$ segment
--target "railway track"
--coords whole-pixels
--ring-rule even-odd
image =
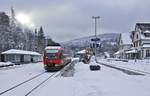
[[[28,96],[35,90],[47,81],[51,78],[57,76],[59,74],[61,73],[59,72],[60,73],[56,72],[52,74],[45,79],[37,85],[31,89],[28,93],[25,94],[25,96]],[[56,75],[56,74],[57,74],[57,75]]]
[[[0,95],[2,95],[13,90],[18,87],[36,78],[44,74],[46,72],[42,72],[42,73],[36,75],[32,77],[27,80],[24,81],[20,83],[15,85],[16,86],[13,86],[2,92],[0,92]]]
[[[33,77],[18,84],[15,84],[17,85],[10,87],[12,88],[7,88],[9,89],[2,91],[4,92],[0,92],[0,96],[28,96],[35,90],[42,85],[47,81],[61,75],[64,71],[64,69],[65,71],[67,67],[68,69],[68,65],[69,66],[73,63],[69,63],[69,64],[60,70],[61,71],[55,72],[50,73],[52,72],[43,72],[39,74],[38,74]]]
[[[116,69],[128,74],[129,75],[150,75],[150,72],[143,71],[139,70],[126,67],[120,66],[113,64],[109,65],[111,64],[107,64],[97,61],[96,60],[97,63],[108,67]]]

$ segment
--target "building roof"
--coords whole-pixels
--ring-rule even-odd
[[[19,50],[15,49],[11,49],[9,50],[8,50],[4,52],[0,53],[3,54],[16,54],[29,55],[42,55],[36,52],[31,51]]]
[[[82,50],[78,52],[76,53],[78,54],[82,54],[86,53],[86,50]]]
[[[146,30],[142,33],[150,33],[150,30]]]
[[[145,31],[146,30],[150,30],[150,23],[136,23],[136,27],[137,25],[141,30]]]
[[[128,54],[129,53],[137,53],[137,50],[133,49],[129,51],[124,52]]]
[[[150,44],[145,44],[144,43],[143,48],[150,48]]]
[[[121,33],[121,37],[123,44],[132,44],[132,41],[130,37],[130,33],[128,32],[124,32],[126,33]]]
[[[116,52],[115,51],[114,55],[118,55],[124,52],[123,50],[120,50]]]

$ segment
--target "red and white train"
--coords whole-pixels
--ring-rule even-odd
[[[67,56],[64,52],[64,49],[60,46],[47,46],[45,49],[43,59],[44,66],[45,70],[50,71],[55,71],[59,70],[69,63],[71,62],[71,58]]]

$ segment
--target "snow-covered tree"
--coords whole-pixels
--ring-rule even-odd
[[[43,53],[43,51],[46,45],[46,42],[43,29],[42,26],[41,26],[38,32],[38,52]]]
[[[0,12],[0,51],[4,51],[8,49],[10,46],[9,47],[9,42],[13,41],[12,40],[10,32],[9,21],[10,23],[8,15],[5,14],[5,12]]]
[[[35,32],[33,32],[33,29],[28,28],[30,27],[25,26],[18,22],[16,18],[15,17],[15,13],[12,7],[11,10],[11,16],[9,16],[4,12],[0,12],[0,53],[2,52],[13,48],[14,49],[28,50],[32,51],[36,51],[42,53],[43,53],[43,51],[46,45],[46,40],[44,34],[44,32],[42,26],[41,26],[39,30],[35,29]],[[55,42],[50,39],[49,38],[49,42],[53,43]]]
[[[56,45],[56,41],[55,43],[51,38],[47,38],[46,40],[46,44],[47,46],[51,46],[58,45],[57,43]]]

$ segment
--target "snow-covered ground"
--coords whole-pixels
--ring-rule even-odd
[[[11,87],[24,81],[40,73],[45,71],[43,68],[43,64],[41,63],[30,63],[32,64],[28,64],[24,65],[26,64],[20,66],[20,67],[8,70],[0,70],[0,92],[1,92]]]
[[[75,73],[73,77],[61,77],[53,79],[54,80],[49,81],[40,88],[34,92],[31,96],[51,96],[49,95],[58,96],[150,96],[150,91],[149,93],[150,88],[149,83],[150,77],[145,76],[141,76],[127,75],[117,70],[108,68],[104,66],[103,65],[101,71],[90,71],[89,69],[89,65],[87,64],[83,64],[82,62],[75,64]],[[94,60],[92,60],[90,64],[96,64]]]
[[[89,69],[88,65],[81,64],[78,66],[76,66],[76,75],[75,73],[76,80],[80,83],[77,85],[83,86],[78,88],[77,94],[79,90],[81,94],[75,96],[150,96],[150,91],[149,93],[150,88],[149,83],[150,77],[142,76],[135,76],[127,75],[117,70],[113,69],[112,69],[102,66],[101,71],[96,71],[91,72]],[[94,61],[90,63],[95,63]],[[84,90],[81,90],[82,89]]]
[[[149,76],[131,75],[128,75],[121,72],[115,69],[107,68],[109,67],[101,66],[101,71],[90,71],[89,66],[89,64],[83,64],[82,62],[78,62],[75,66],[75,73],[73,77],[57,77],[48,81],[41,86],[32,93],[31,92],[30,96],[150,96],[150,91],[149,93],[150,88],[149,84],[150,78]],[[15,84],[36,74],[44,71],[43,66],[42,64],[38,63],[39,64],[29,65],[20,68],[4,71],[0,71],[0,92],[5,89]],[[96,64],[93,57],[90,63],[91,64]],[[24,96],[22,95],[15,95],[18,96]]]
[[[97,59],[98,61],[106,64],[119,66],[123,67],[127,67],[128,68],[142,71],[149,72],[150,72],[150,60],[149,59],[141,60],[136,60],[136,63],[135,60],[128,60],[128,62],[118,61],[112,60],[114,59],[110,60],[112,59],[108,60],[110,59]]]

